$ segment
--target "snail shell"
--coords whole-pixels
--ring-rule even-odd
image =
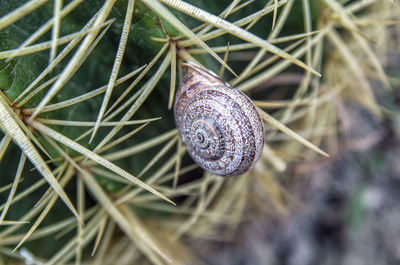
[[[184,63],[185,76],[181,85],[177,92],[174,105],[175,120],[180,136],[190,155],[202,168],[216,175],[223,176],[233,176],[243,174],[254,166],[261,154],[264,141],[264,128],[262,120],[250,98],[241,92],[232,88],[213,73],[205,70],[191,63]]]

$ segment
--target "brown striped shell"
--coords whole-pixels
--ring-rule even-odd
[[[225,176],[233,176],[243,174],[254,166],[261,154],[264,141],[264,126],[261,118],[250,98],[241,92],[232,88],[213,73],[205,70],[191,63],[183,63],[185,75],[176,95],[174,107],[175,120],[180,136],[190,155],[202,168],[216,175]]]

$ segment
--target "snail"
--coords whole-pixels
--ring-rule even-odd
[[[175,121],[182,141],[191,157],[204,169],[216,175],[223,176],[236,176],[244,173],[253,167],[260,157],[264,142],[264,128],[262,119],[250,98],[243,93],[231,87],[211,71],[207,71],[192,63],[182,63],[185,73],[182,82],[176,94],[174,106]]]

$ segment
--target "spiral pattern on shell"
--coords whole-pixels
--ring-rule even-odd
[[[254,166],[261,154],[264,141],[264,126],[261,118],[250,98],[241,92],[230,87],[213,73],[205,70],[191,63],[184,63],[185,75],[181,85],[177,92],[174,107],[175,120],[180,136],[190,155],[202,168],[216,175],[225,176],[233,176],[243,174]]]

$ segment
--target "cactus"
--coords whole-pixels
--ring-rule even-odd
[[[197,264],[196,250],[185,242],[198,238],[219,239],[229,238],[243,219],[245,211],[285,212],[290,196],[276,177],[298,158],[312,161],[337,152],[337,138],[340,133],[337,108],[341,101],[357,102],[380,118],[383,114],[373,95],[371,80],[377,80],[389,89],[390,81],[384,70],[384,52],[387,46],[388,32],[399,17],[395,1],[307,1],[282,0],[268,1],[196,1],[196,6],[181,0],[95,0],[89,1],[3,0],[0,4],[0,161],[0,264],[21,264],[29,262],[52,264],[80,263],[97,264]],[[266,125],[266,140],[261,162],[251,171],[239,177],[224,179],[200,170],[186,154],[175,130],[171,108],[175,91],[181,76],[180,64],[184,61],[193,61],[217,73],[235,88],[247,93],[259,108]]]

